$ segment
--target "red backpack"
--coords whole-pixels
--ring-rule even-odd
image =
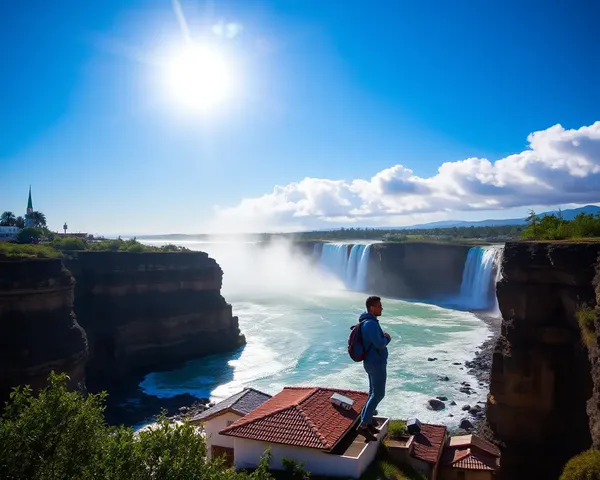
[[[350,327],[351,331],[348,340],[347,350],[350,357],[353,361],[358,362],[364,361],[370,347],[365,350],[362,335],[362,330],[361,326],[367,320],[364,320]]]

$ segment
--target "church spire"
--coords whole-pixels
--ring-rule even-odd
[[[29,194],[27,208],[27,213],[30,214],[33,212],[32,199],[31,190],[31,186],[30,184],[29,190]]]
[[[31,186],[30,184],[29,190],[29,194],[27,208],[25,218],[25,227],[32,227],[33,225],[32,217],[33,209],[31,191]]]

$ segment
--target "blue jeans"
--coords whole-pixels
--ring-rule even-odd
[[[361,413],[361,425],[372,424],[373,413],[385,395],[386,377],[387,377],[386,364],[376,365],[372,365],[364,363],[363,366],[368,375],[369,385],[369,397],[366,404]]]

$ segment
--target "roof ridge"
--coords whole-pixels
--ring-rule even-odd
[[[462,460],[463,460],[471,454],[470,448],[467,448],[466,450],[459,453],[454,459],[451,463],[452,464],[456,463]]]
[[[327,442],[326,438],[321,433],[316,426],[300,405],[296,405],[295,407],[304,419],[315,435],[326,448],[330,448],[330,446]]]
[[[228,432],[232,430],[236,429],[240,427],[249,425],[265,418],[282,412],[296,407],[296,404],[286,405],[277,409],[266,412],[259,416],[250,419],[246,419],[243,417],[231,425],[220,431],[222,432]]]
[[[263,392],[253,387],[245,387],[244,390],[253,391],[260,394],[271,397],[273,396],[265,392]]]

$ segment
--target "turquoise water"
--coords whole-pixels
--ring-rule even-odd
[[[196,248],[208,251],[221,265],[225,273],[223,293],[239,318],[241,331],[246,335],[247,345],[234,354],[220,355],[195,360],[174,371],[152,373],[140,384],[146,393],[163,397],[186,393],[219,401],[249,385],[273,395],[287,385],[316,385],[363,390],[368,390],[368,382],[361,364],[353,362],[347,354],[346,345],[349,329],[363,310],[366,294],[346,291],[337,279],[328,276],[290,254],[285,246],[257,254],[244,248],[219,248],[203,245],[191,245]],[[383,414],[403,417],[416,416],[423,421],[439,421],[455,426],[464,415],[461,406],[486,400],[487,386],[479,386],[475,378],[467,374],[464,362],[471,359],[476,349],[489,335],[488,327],[472,314],[420,303],[383,299],[384,312],[379,322],[392,338],[389,348],[387,393],[378,410]],[[444,394],[448,399],[446,411],[434,412],[426,408],[427,399]],[[469,382],[477,393],[469,396],[458,391],[463,381]],[[437,375],[449,376],[450,382],[438,381]],[[451,400],[457,401],[456,407],[448,405]],[[436,357],[437,361],[427,361],[428,357]]]

